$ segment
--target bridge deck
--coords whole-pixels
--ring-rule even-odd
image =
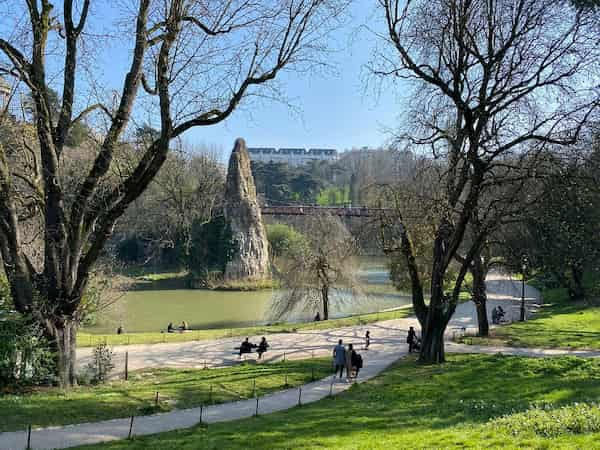
[[[264,215],[312,215],[327,214],[339,216],[356,217],[371,217],[378,216],[382,213],[392,211],[387,208],[371,208],[359,206],[360,207],[341,207],[321,206],[301,205],[287,206],[265,206],[261,207],[261,213]]]

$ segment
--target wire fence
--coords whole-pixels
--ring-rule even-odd
[[[240,373],[240,379],[235,378],[230,380],[218,380],[217,375],[213,380],[186,390],[186,403],[181,408],[199,408],[198,423],[206,425],[204,415],[208,407],[220,404],[241,401],[255,400],[254,414],[259,416],[261,401],[265,396],[284,389],[298,389],[298,405],[302,405],[302,386],[307,384],[330,376],[334,377],[332,364],[327,360],[318,356],[316,352],[311,350],[303,352],[294,352],[294,358],[301,356],[312,363],[308,364],[299,361],[291,360],[285,352],[276,358],[277,365],[269,364],[265,373],[257,373],[251,376]],[[125,416],[129,418],[129,424],[127,438],[131,440],[135,435],[135,428],[136,418],[171,410],[173,398],[173,391],[169,389],[161,390],[159,385],[152,395],[142,404],[129,410]],[[35,430],[28,424],[24,446],[27,450],[31,449]],[[333,395],[333,381],[328,394]]]

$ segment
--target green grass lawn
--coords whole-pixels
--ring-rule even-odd
[[[78,332],[78,347],[85,347],[94,346],[105,341],[109,345],[148,344],[182,342],[189,341],[217,339],[236,336],[245,336],[274,333],[287,333],[302,330],[313,330],[335,328],[371,323],[382,320],[394,319],[406,317],[412,313],[412,308],[408,307],[397,310],[360,315],[326,321],[303,323],[288,323],[251,327],[224,329],[215,329],[193,330],[187,333],[162,333],[158,332],[117,334],[93,334],[82,331]]]
[[[312,448],[345,449],[474,448],[561,448],[584,449],[600,448],[600,409],[592,404],[600,399],[600,361],[570,357],[540,359],[490,355],[451,355],[446,364],[439,366],[418,365],[411,359],[398,363],[378,377],[364,384],[354,385],[347,393],[287,411],[234,422],[211,425],[95,446],[104,449],[262,449],[305,449]]]
[[[256,379],[256,394],[261,395],[286,388],[286,377],[289,386],[296,386],[312,381],[313,371],[315,379],[323,378],[332,372],[330,358],[316,358],[314,359],[289,361],[271,364],[259,364],[245,363],[231,368],[215,369],[156,369],[131,372],[129,381],[117,381],[93,387],[80,387],[65,391],[58,388],[43,388],[29,393],[0,395],[0,432],[24,429],[30,424],[34,427],[70,424],[147,414],[179,408],[186,408],[206,404],[227,402],[253,397]],[[156,392],[160,392],[158,406],[154,403]]]
[[[600,349],[600,307],[594,307],[584,304],[574,304],[569,301],[566,290],[561,288],[543,290],[544,306],[532,319],[524,322],[518,322],[492,330],[490,338],[465,337],[462,342],[483,345],[505,345],[521,347],[537,347],[575,349]],[[595,286],[587,285],[593,294]]]

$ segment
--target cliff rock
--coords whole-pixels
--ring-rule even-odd
[[[227,263],[225,273],[225,280],[259,280],[268,278],[269,272],[268,243],[257,198],[256,190],[250,164],[250,159],[244,139],[238,138],[235,143],[229,162],[225,193],[225,218],[230,222],[232,237],[236,244],[236,250],[232,260]]]

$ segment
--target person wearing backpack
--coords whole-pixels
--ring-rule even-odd
[[[351,357],[351,363],[352,365],[355,369],[355,373],[354,378],[357,378],[358,375],[360,370],[363,366],[363,360],[361,355],[356,352],[356,351],[352,350]]]

